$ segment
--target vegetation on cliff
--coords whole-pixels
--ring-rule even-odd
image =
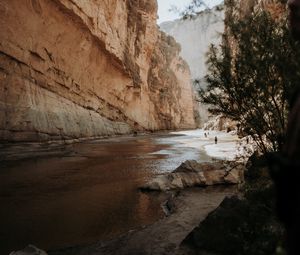
[[[227,12],[225,22],[226,30],[223,36],[223,43],[219,48],[212,45],[208,54],[209,73],[206,78],[208,86],[206,91],[200,91],[203,102],[211,105],[210,111],[215,114],[220,114],[238,122],[241,132],[245,135],[251,135],[258,145],[262,152],[277,151],[281,148],[287,123],[288,103],[294,89],[300,78],[300,50],[296,43],[293,39],[288,28],[288,22],[286,13],[278,14],[278,10],[285,11],[280,0],[274,3],[269,9],[257,8],[247,15],[237,15],[235,0],[226,1]]]
[[[246,183],[242,186],[240,196],[225,199],[218,208],[214,211],[196,228],[189,235],[183,243],[191,247],[201,255],[203,251],[213,254],[285,254],[282,247],[286,247],[284,226],[278,220],[276,211],[280,213],[282,204],[278,204],[278,188],[271,179],[265,156],[268,152],[280,151],[283,146],[289,108],[293,103],[292,97],[299,88],[300,70],[300,48],[298,43],[293,39],[288,26],[286,0],[260,1],[246,1],[226,0],[225,5],[226,12],[225,27],[226,27],[222,43],[219,47],[212,45],[208,54],[208,61],[209,73],[206,78],[208,85],[207,90],[202,90],[200,94],[203,102],[210,105],[210,112],[214,114],[220,114],[237,122],[241,135],[251,135],[256,142],[262,154],[253,156],[246,172]]]

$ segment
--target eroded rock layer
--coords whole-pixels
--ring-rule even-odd
[[[155,0],[93,0],[89,1],[73,0],[0,0],[0,140],[13,141],[32,141],[70,139],[129,133],[135,130],[152,130],[186,128],[194,128],[193,96],[190,81],[190,74],[188,66],[179,56],[179,47],[172,38],[166,36],[159,31],[156,24],[157,12],[157,4]]]

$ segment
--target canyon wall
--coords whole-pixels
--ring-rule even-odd
[[[211,44],[219,45],[222,39],[221,35],[224,31],[224,8],[222,4],[211,9],[205,10],[190,18],[180,19],[173,21],[164,22],[159,25],[162,30],[175,38],[178,43],[180,43],[182,50],[180,54],[188,63],[191,71],[191,76],[193,80],[201,80],[207,73],[206,58],[206,54],[208,51]]]
[[[189,68],[179,55],[180,47],[172,38],[159,31],[156,24],[157,14],[157,4],[155,0],[92,0],[88,1],[74,0],[0,0],[0,141],[40,141],[97,137],[106,135],[123,134],[141,130],[153,130],[195,128],[193,94],[191,85]]]
[[[160,24],[160,27],[163,31],[172,36],[180,43],[182,50],[180,54],[188,63],[191,71],[191,79],[199,81],[195,85],[195,91],[199,90],[199,87],[204,88],[207,86],[204,78],[207,74],[206,55],[211,44],[220,45],[222,38],[221,34],[224,32],[224,8],[222,4],[211,9],[203,11],[191,18],[181,19]],[[198,107],[200,127],[208,120],[209,115],[206,106],[200,103]]]

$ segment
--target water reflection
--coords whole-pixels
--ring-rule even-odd
[[[30,243],[45,249],[52,249],[79,244],[91,243],[101,239],[111,238],[127,231],[153,222],[164,215],[159,204],[165,197],[152,194],[148,195],[137,191],[137,187],[159,172],[170,171],[177,167],[181,162],[187,159],[205,160],[209,159],[203,151],[191,148],[182,148],[178,142],[179,136],[164,135],[160,136],[129,137],[115,138],[82,143],[73,145],[71,154],[67,156],[24,160],[18,162],[2,163],[0,174],[0,254],[6,254],[12,250],[22,248]],[[181,139],[189,139],[182,135]]]

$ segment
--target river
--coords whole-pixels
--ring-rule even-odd
[[[150,135],[127,136],[82,142],[68,146],[70,152],[62,156],[37,157],[23,160],[1,162],[0,181],[0,254],[8,254],[10,251],[20,249],[29,244],[33,244],[45,250],[54,249],[81,244],[88,244],[100,240],[106,240],[115,237],[132,229],[153,223],[164,216],[161,206],[162,201],[166,200],[166,195],[154,193],[143,193],[138,190],[139,186],[157,174],[174,170],[178,166],[187,159],[194,159],[200,161],[210,161],[211,157],[207,155],[200,141],[209,146],[214,144],[213,136],[209,139],[204,138],[203,131],[179,133],[166,133]],[[236,140],[229,135],[223,142],[227,144]]]

